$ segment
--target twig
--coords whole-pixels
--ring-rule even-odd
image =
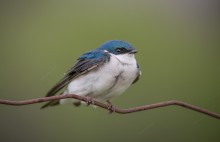
[[[115,108],[115,112],[118,113],[123,114],[136,112],[146,110],[162,107],[174,105],[180,106],[185,108],[193,110],[204,114],[208,115],[217,119],[220,119],[220,114],[215,113],[205,109],[180,101],[174,100],[170,100],[172,101],[167,101],[141,106],[130,108],[125,109],[121,109]],[[32,99],[28,100],[18,101],[4,100],[0,99],[0,104],[9,105],[19,106],[24,105],[28,105],[37,103],[46,102],[54,100],[58,100],[66,98],[73,98],[82,101],[86,102],[88,98],[86,97],[79,96],[74,94],[69,94],[67,95],[61,95],[48,97]],[[108,110],[109,108],[109,106],[108,105],[94,100],[94,105],[95,105]]]

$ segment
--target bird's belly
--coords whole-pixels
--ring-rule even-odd
[[[127,65],[123,65],[113,59],[112,60],[112,61],[97,70],[90,72],[75,79],[71,82],[69,84],[66,92],[67,94],[71,93],[82,96],[88,96],[94,98],[95,100],[105,102],[103,101],[111,100],[112,98],[117,96],[125,92],[135,79],[137,77],[137,73],[138,69],[136,64]]]
[[[110,100],[115,97],[120,95],[126,91],[135,79],[137,76],[137,69],[135,65],[134,69],[131,65],[130,67],[124,69],[116,81],[114,87],[112,87],[110,92],[107,94],[106,95],[103,99],[106,100]]]

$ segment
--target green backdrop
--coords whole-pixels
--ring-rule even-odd
[[[156,1],[150,0],[107,0],[61,1],[57,0],[37,1],[8,1],[0,0],[0,83],[0,99],[20,100],[43,97],[50,88],[62,77],[64,72],[75,63],[76,59],[83,53],[99,46],[104,42],[111,39],[121,39],[129,42],[140,51],[136,56],[142,71],[141,79],[121,96],[112,101],[116,107],[125,108],[174,99],[183,101],[220,113],[220,15],[220,2],[213,0],[160,0]],[[220,142],[220,121],[211,117],[189,110],[175,106],[162,108],[124,115],[116,114],[109,115],[106,110],[83,106],[79,108],[66,105],[40,110],[41,103],[33,105],[16,107],[0,105],[0,142],[7,142],[48,142],[99,141],[103,142],[122,141],[131,142],[135,141],[144,142],[148,141],[165,142],[175,141],[182,142]]]

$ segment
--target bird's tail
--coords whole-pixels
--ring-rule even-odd
[[[49,106],[56,106],[60,104],[60,100],[52,100],[54,101],[50,101],[45,104],[40,108],[43,109]],[[62,92],[62,93],[59,94],[62,95],[66,92]]]
[[[50,106],[56,106],[62,104],[62,102],[61,104],[59,100],[53,100],[55,101],[51,101],[42,106],[41,109],[43,109]],[[79,107],[81,105],[81,101],[75,101],[71,103],[73,104],[73,105],[77,107]]]
[[[56,106],[62,104],[72,104],[77,107],[81,105],[81,101],[75,100],[77,99],[68,98],[68,99],[54,100],[47,103],[40,108],[43,109],[50,106]],[[63,95],[68,94],[66,91],[64,92],[63,92],[59,95]]]
[[[60,104],[59,100],[53,100],[55,101],[51,101],[42,106],[41,109],[43,109],[49,106],[56,106]]]

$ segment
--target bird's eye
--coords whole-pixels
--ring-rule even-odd
[[[127,51],[126,48],[121,48],[122,52],[126,52]]]
[[[126,48],[120,47],[122,48],[116,48],[116,52],[120,53],[124,53],[127,52]]]
[[[119,53],[121,52],[121,48],[116,48],[116,50],[115,51]]]

